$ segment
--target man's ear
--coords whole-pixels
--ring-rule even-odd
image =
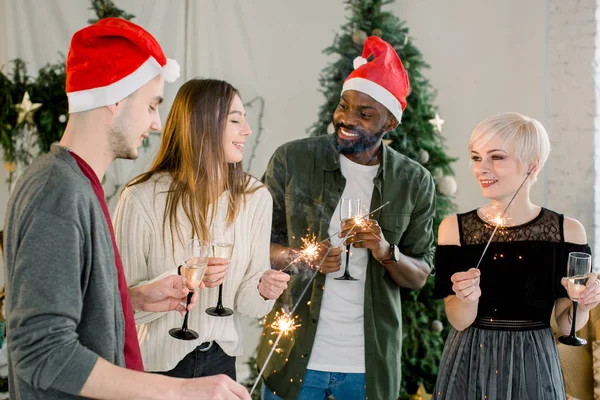
[[[384,131],[387,132],[394,130],[399,124],[399,123],[395,117],[390,113],[386,124],[384,128]]]

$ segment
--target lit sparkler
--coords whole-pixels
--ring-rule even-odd
[[[319,247],[320,245],[316,238],[315,234],[310,234],[306,237],[301,239],[303,244],[301,248],[300,256],[300,260],[311,266],[312,266],[315,261],[319,258]]]
[[[500,228],[506,227],[507,225],[507,217],[502,215],[501,213],[498,213],[493,216],[486,216],[486,220],[491,224]]]
[[[366,216],[356,216],[352,218],[353,225],[356,227],[364,227],[368,225],[368,215],[364,215]]]
[[[270,351],[265,360],[264,364],[257,377],[250,391],[250,395],[252,395],[258,384],[274,352],[280,353],[281,349],[277,347],[281,338],[286,332],[288,333],[301,325],[295,323],[295,319],[291,317],[302,300],[307,290],[311,287],[312,283],[316,276],[321,265],[329,253],[332,247],[328,247],[326,253],[321,258],[320,262],[316,267],[311,278],[307,282],[296,302],[288,314],[282,309],[283,315],[288,316],[283,321],[283,327],[292,327],[294,328],[282,329],[281,322],[274,327],[277,322],[277,317],[271,326],[277,333],[277,337]],[[317,253],[316,249],[321,245],[340,233],[342,231],[338,231],[317,244],[314,236],[307,236],[307,241],[303,240],[303,249],[306,250],[310,247],[312,254]],[[357,218],[363,222],[371,215],[388,205],[389,201],[365,215]],[[300,255],[286,266],[282,271],[286,269],[302,257],[303,257],[302,250]],[[354,225],[342,240],[344,243],[354,228]]]
[[[291,313],[287,313],[284,309],[276,312],[274,322],[270,325],[273,330],[272,335],[275,334],[283,333],[284,336],[286,336],[300,326],[302,324],[296,324],[296,319],[299,317],[292,317]]]
[[[298,261],[303,261],[312,267],[316,267],[312,264],[320,257],[321,257],[321,264],[326,256],[321,256],[319,249],[319,247],[341,232],[343,230],[339,230],[320,242],[316,242],[316,236],[310,233],[304,238],[302,238],[303,245],[298,255],[285,267],[280,271],[285,271]],[[370,212],[365,214],[365,215],[353,217],[353,225],[342,242],[343,243],[350,235],[356,226],[366,226],[369,216],[380,210],[389,204],[389,200],[387,202]]]
[[[482,211],[484,214],[482,218],[485,222],[487,227],[493,230],[496,226],[498,228],[496,233],[501,234],[505,234],[504,228],[508,227],[508,222],[510,218],[506,216],[501,212],[495,212],[496,205],[492,205],[489,209],[489,211],[482,209]]]
[[[492,218],[496,223],[493,231],[489,238],[480,258],[475,268],[478,269],[489,246],[493,238],[499,227],[506,226],[506,221],[507,219],[505,215],[508,209],[523,186],[529,177],[533,170],[529,170],[526,176],[517,190],[501,214],[499,213]]]

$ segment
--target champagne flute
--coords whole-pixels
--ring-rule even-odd
[[[362,204],[360,199],[342,198],[340,204],[340,220],[342,226],[346,225],[353,226],[356,221],[353,221],[354,217],[361,216],[362,210]],[[352,277],[349,273],[349,268],[350,250],[351,246],[349,243],[346,247],[346,261],[344,273],[343,275],[333,279],[338,280],[357,281],[358,279]]]
[[[233,250],[234,236],[234,223],[214,223],[211,230],[211,241],[212,257],[231,259]],[[210,307],[205,310],[208,315],[222,317],[233,315],[233,310],[223,306],[222,295],[223,297],[223,283],[219,284],[218,301],[216,307]]]
[[[181,328],[172,328],[168,333],[173,337],[182,340],[194,340],[199,337],[198,333],[188,328],[188,320],[189,310],[187,309],[195,290],[201,284],[207,265],[209,248],[206,242],[196,239],[191,239],[186,245],[186,252],[187,258],[181,268],[181,272],[184,278],[185,284],[190,291],[187,296],[186,311],[184,318],[183,323]]]
[[[588,343],[586,340],[576,336],[576,315],[579,296],[585,289],[591,270],[591,255],[579,252],[570,252],[567,267],[567,277],[568,283],[567,288],[568,294],[573,303],[572,325],[570,334],[559,337],[558,341],[566,345],[575,346],[582,346]]]

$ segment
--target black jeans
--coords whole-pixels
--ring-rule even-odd
[[[235,382],[236,378],[236,372],[235,365],[236,357],[232,357],[226,354],[216,342],[212,342],[212,346],[206,350],[210,342],[205,342],[197,347],[183,358],[172,370],[156,372],[157,373],[173,377],[184,378],[191,378],[211,376],[221,374],[229,375]]]

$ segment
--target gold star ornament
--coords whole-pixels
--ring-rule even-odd
[[[25,92],[23,98],[22,102],[20,104],[16,104],[15,107],[18,112],[18,116],[17,125],[19,125],[24,122],[31,124],[35,124],[33,118],[34,112],[42,106],[42,103],[32,103],[29,96],[28,92]]]
[[[410,400],[430,400],[432,399],[432,395],[427,393],[427,392],[422,382],[417,391],[415,395],[409,395]]]
[[[443,125],[445,121],[442,119],[440,117],[438,113],[436,113],[435,118],[428,121],[434,126],[434,129],[439,133],[443,132],[442,131],[442,125]]]

